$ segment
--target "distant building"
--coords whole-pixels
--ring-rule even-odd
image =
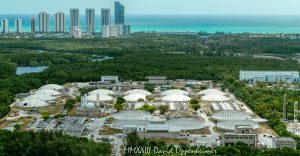
[[[40,14],[39,12],[39,32],[42,33],[49,33],[50,31],[50,16],[49,14],[45,12],[41,12]]]
[[[65,14],[63,12],[59,12],[55,14],[55,32],[58,33],[64,33],[65,31],[66,20],[65,19]]]
[[[77,8],[73,9],[75,8],[71,9],[70,10],[70,32],[73,36],[75,32],[74,33],[75,27],[79,27],[80,25],[79,9]]]
[[[101,9],[101,26],[109,26],[110,24],[110,17],[111,19],[110,9]]]
[[[299,72],[297,71],[240,71],[240,79],[241,81],[258,82],[256,81],[265,82],[281,82],[279,81],[291,83],[292,82],[299,82]]]
[[[2,26],[2,33],[8,33],[9,31],[9,23],[8,19],[4,18],[1,20]]]
[[[74,30],[72,31],[74,31],[73,36],[75,38],[82,38],[82,31],[81,27],[77,26],[78,27],[73,27]]]
[[[130,31],[130,26],[128,25],[110,25],[108,26],[103,26],[101,27],[102,33],[102,37],[105,38],[115,37],[119,38],[123,37],[127,37],[129,36],[131,29]]]
[[[110,26],[102,26],[101,29],[103,39],[104,38],[109,38],[110,36]]]
[[[149,79],[148,80],[148,83],[153,84],[166,84],[167,82],[167,77],[165,76],[149,76],[145,78]]]
[[[223,143],[222,141],[223,146],[233,145],[239,142],[242,142],[251,146],[256,147],[257,147],[258,137],[258,136],[252,127],[253,126],[247,125],[236,125],[235,128],[235,132],[233,133],[223,133],[222,136]]]
[[[36,20],[34,16],[32,17],[31,18],[31,33],[35,33],[36,31]]]
[[[86,33],[87,33],[91,34],[95,32],[95,9],[94,9],[88,8],[90,9],[86,9]]]
[[[15,21],[16,34],[17,33],[22,33],[22,19],[21,18],[17,18]]]
[[[131,33],[131,25],[124,25],[124,37],[129,37],[129,36]]]
[[[101,82],[119,82],[118,76],[101,76]]]
[[[296,146],[297,144],[295,140],[291,138],[283,137],[276,137],[274,138],[273,139],[273,146],[272,144],[273,148],[283,149],[281,148],[290,148],[296,150]]]
[[[116,1],[115,2],[115,24],[118,25],[124,25],[125,23],[124,16],[125,12],[124,5],[123,6],[120,2]]]

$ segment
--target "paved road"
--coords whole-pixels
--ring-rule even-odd
[[[205,113],[200,113],[200,112],[198,109],[197,115],[204,119],[206,127],[207,125],[212,135],[217,135],[217,134],[213,129],[213,127],[216,125],[214,123],[210,121]]]

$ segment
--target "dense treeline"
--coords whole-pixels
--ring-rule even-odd
[[[186,144],[181,144],[177,147],[172,145],[168,145],[162,140],[159,141],[155,140],[143,139],[139,138],[136,132],[128,135],[126,139],[126,145],[125,156],[146,156],[150,155],[165,156],[187,155],[196,156],[209,156],[213,155],[232,156],[254,156],[259,155],[257,156],[275,155],[282,156],[280,155],[293,156],[298,156],[300,153],[300,151],[296,151],[292,149],[285,148],[281,150],[279,149],[256,149],[251,147],[246,144],[240,142],[233,146],[222,147],[208,148],[203,147],[199,148],[190,146]],[[151,150],[148,150],[147,153],[141,151],[142,147],[151,147]],[[129,147],[140,147],[139,152],[137,149],[133,150]],[[203,152],[193,153],[192,152],[197,150]],[[165,151],[165,153],[161,152]],[[187,152],[190,151],[190,153]]]
[[[98,39],[67,39],[69,40],[61,39],[0,39],[0,47],[7,52],[16,51],[22,49],[23,51],[30,50],[73,53],[96,54],[101,54],[113,56],[120,56],[126,53],[165,52],[179,52],[196,53],[203,52],[208,55],[215,53],[218,55],[223,55],[227,52],[232,53],[239,53],[246,54],[250,56],[254,54],[262,54],[266,53],[271,54],[287,55],[299,53],[300,49],[300,40],[298,39],[279,38],[271,37],[249,37],[251,34],[238,34],[234,35],[230,34],[208,34],[188,35],[164,35],[153,33],[154,34],[138,33],[127,39],[112,39],[108,40]],[[207,36],[211,36],[208,39]]]
[[[273,88],[267,87],[267,83],[261,83],[258,85],[252,87],[248,87],[244,82],[226,82],[223,87],[223,89],[227,89],[235,94],[237,98],[245,102],[249,106],[260,116],[269,120],[268,122],[271,127],[281,136],[293,137],[297,142],[297,146],[299,150],[300,146],[300,137],[294,135],[287,131],[286,126],[282,121],[282,117],[283,107],[282,108],[284,94],[286,94],[288,98],[287,111],[287,116],[289,120],[293,120],[293,103],[296,101],[300,101],[300,91],[292,91],[288,90],[283,87],[277,87]]]
[[[110,144],[106,143],[97,143],[87,140],[89,139],[84,138],[70,137],[61,133],[45,132],[22,132],[14,131],[16,132],[4,131],[0,131],[0,156],[11,156],[15,155],[32,156],[52,156],[56,155],[65,156],[69,155],[70,156],[109,156],[111,153],[111,148]]]

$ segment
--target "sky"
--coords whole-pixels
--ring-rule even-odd
[[[126,6],[126,14],[133,14],[137,15],[144,14],[177,14],[206,14],[217,15],[221,14],[236,15],[300,15],[300,0],[119,0]],[[1,5],[0,14],[36,14],[41,11],[45,11],[52,14],[59,11],[62,11],[68,14],[69,12],[69,8],[80,8],[80,14],[84,14],[86,8],[95,8],[99,14],[101,8],[113,8],[114,4],[114,0],[2,0]]]

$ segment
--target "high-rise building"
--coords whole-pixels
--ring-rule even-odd
[[[35,33],[36,31],[36,20],[34,16],[32,17],[31,18],[31,33]]]
[[[110,36],[110,26],[102,26],[101,29],[102,37],[105,38],[109,38]]]
[[[118,25],[124,25],[125,21],[124,23],[124,16],[125,12],[124,5],[123,6],[120,2],[116,1],[115,4],[115,24]]]
[[[82,30],[79,26],[75,26],[74,28],[73,26],[74,32],[73,37],[76,38],[82,38]]]
[[[88,8],[90,9],[86,9],[86,33],[89,33],[90,34],[95,32],[95,9],[94,9]]]
[[[40,14],[39,12],[39,32],[42,33],[49,33],[50,31],[50,16],[49,14],[45,12],[41,12]]]
[[[59,12],[55,14],[55,32],[60,33],[64,33],[65,31],[65,25],[66,23],[65,18],[65,14],[63,12]]]
[[[2,25],[2,33],[8,33],[9,31],[9,22],[7,18],[3,18],[1,21]]]
[[[15,25],[16,33],[22,33],[22,19],[21,18],[17,18],[15,21]]]
[[[79,9],[77,7],[76,9],[74,8],[72,9],[70,9],[70,33],[73,34],[74,34],[75,27],[79,27],[80,25]]]
[[[101,26],[106,26],[110,25],[110,20],[111,16],[110,13],[110,9],[101,9]]]
[[[124,37],[129,37],[129,36],[131,32],[131,25],[124,25]]]

